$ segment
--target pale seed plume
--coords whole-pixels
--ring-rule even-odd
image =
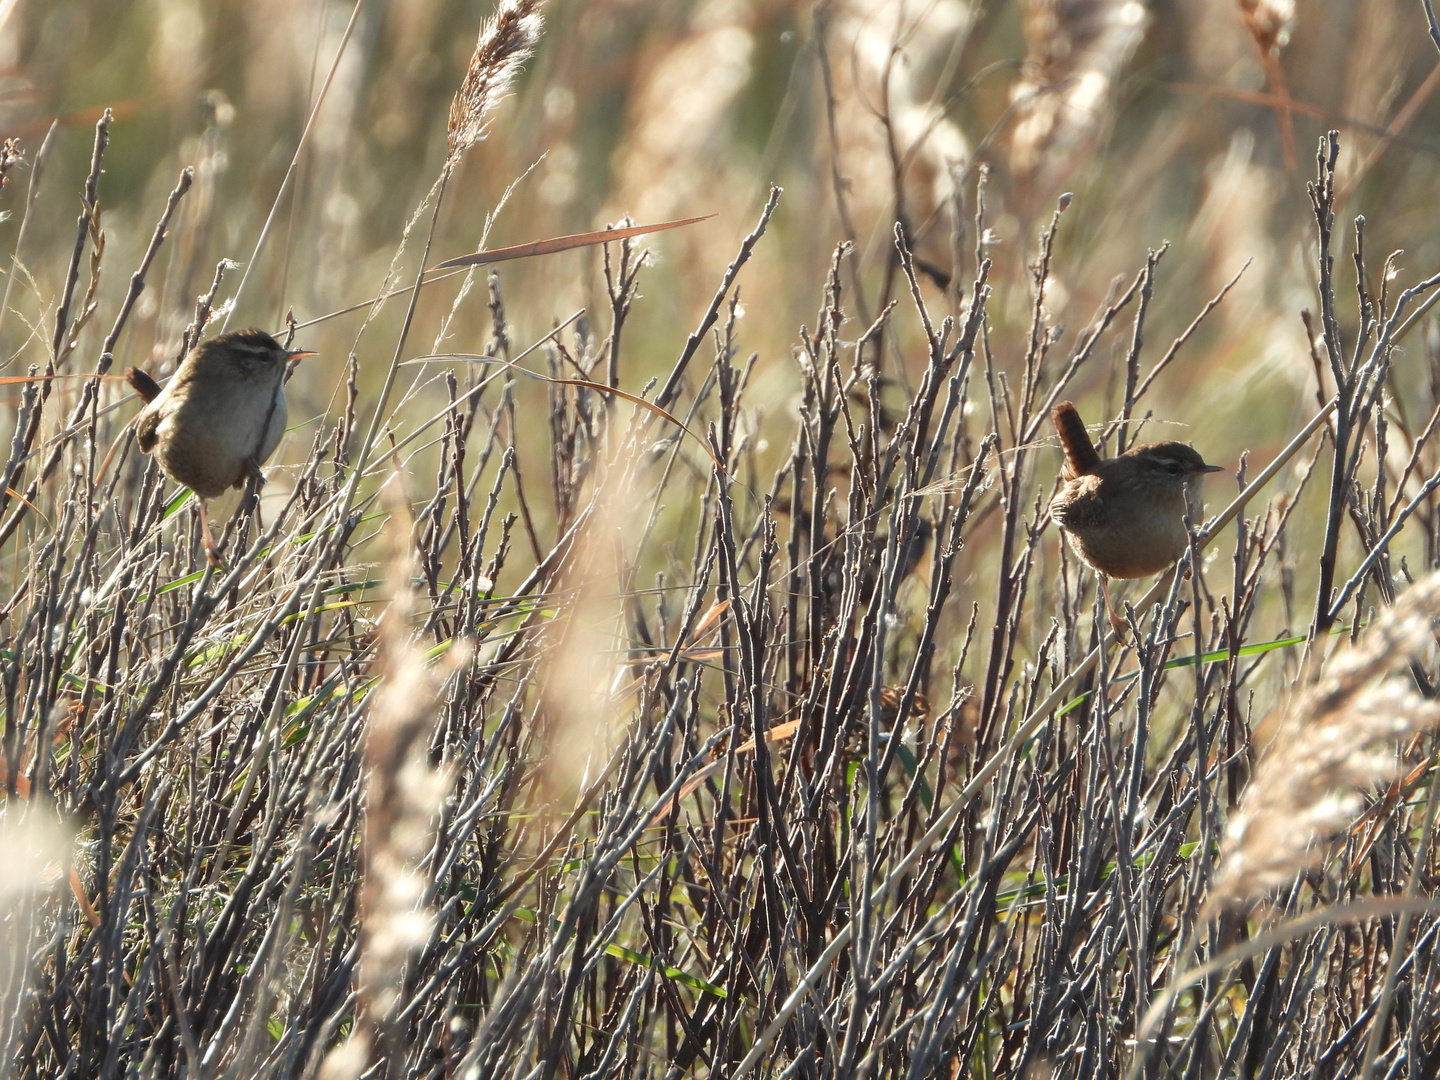
[[[447,146],[451,159],[484,138],[487,129],[486,118],[512,83],[524,62],[533,52],[543,26],[543,0],[501,0],[493,15],[482,24],[476,47],[460,87],[451,103],[447,131]]]
[[[1026,0],[1022,26],[1028,50],[1023,75],[1011,93],[1018,117],[1011,143],[1011,162],[1018,181],[1024,188],[1039,195],[1063,183],[1093,149],[1109,115],[1116,82],[1143,38],[1149,15],[1142,0]]]
[[[364,750],[366,787],[363,841],[365,870],[361,893],[363,946],[359,967],[360,1012],[350,1038],[331,1052],[322,1075],[328,1080],[358,1076],[371,1059],[396,1060],[404,1046],[394,1012],[400,1001],[405,965],[430,938],[436,916],[423,901],[427,880],[420,866],[433,841],[434,817],[454,779],[450,770],[433,768],[428,758],[429,738],[444,703],[444,683],[468,662],[472,649],[467,641],[455,640],[439,664],[430,665],[414,641],[411,621],[418,608],[411,581],[415,571],[413,521],[396,473],[380,493],[389,517],[385,527],[387,592],[390,601],[377,630],[380,681],[372,698]]]
[[[1276,50],[1284,44],[1295,15],[1295,6],[1293,0],[1238,0],[1245,26],[1262,52],[1268,53]]]
[[[1285,707],[1238,811],[1230,818],[1223,843],[1221,863],[1211,893],[1211,904],[1238,903],[1289,885],[1298,874],[1322,861],[1329,841],[1351,825],[1361,807],[1362,792],[1395,777],[1399,765],[1398,744],[1404,737],[1431,727],[1440,719],[1440,704],[1420,697],[1404,673],[1410,660],[1433,646],[1432,620],[1440,610],[1440,573],[1418,581],[1353,647],[1345,647],[1327,661],[1322,677]]]

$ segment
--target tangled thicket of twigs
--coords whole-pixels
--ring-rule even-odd
[[[547,336],[548,382],[543,452],[521,437],[520,403],[502,291],[491,279],[492,337],[435,418],[368,408],[352,372],[284,497],[239,504],[223,539],[228,567],[208,566],[186,498],[135,453],[114,396],[98,378],[25,385],[0,493],[0,543],[27,553],[3,564],[4,834],[10,904],[0,931],[0,1051],[14,1076],[1033,1076],[1433,1074],[1437,1065],[1435,920],[1324,926],[1173,998],[1137,1053],[1138,1020],[1167,986],[1253,932],[1241,899],[1266,894],[1266,913],[1305,914],[1358,894],[1428,891],[1436,856],[1425,835],[1434,747],[1433,579],[1409,594],[1402,695],[1352,697],[1394,642],[1369,614],[1405,595],[1407,572],[1391,549],[1436,565],[1440,352],[1430,338],[1424,408],[1390,409],[1395,357],[1423,288],[1362,299],[1358,324],[1343,326],[1330,269],[1336,151],[1331,135],[1311,191],[1320,245],[1316,437],[1298,439],[1241,510],[1200,535],[1224,557],[1195,560],[1130,607],[1132,645],[1105,647],[1093,576],[1064,552],[1043,514],[1059,463],[1047,433],[1049,409],[1120,343],[1111,436],[1146,420],[1147,396],[1192,332],[1161,353],[1144,341],[1158,253],[1067,342],[1045,309],[1066,198],[1038,240],[1027,329],[990,334],[991,272],[981,200],[976,257],[942,298],[920,279],[902,227],[893,236],[901,302],[855,325],[843,244],[794,351],[798,409],[761,416],[741,335],[739,285],[782,195],[772,195],[646,409],[621,335],[647,270],[630,240],[606,254],[607,327]],[[74,371],[99,272],[98,187],[109,120],[100,123],[69,281],[52,326],[56,371]],[[1376,773],[1317,768],[1301,802],[1266,791],[1350,739]],[[1268,764],[1253,768],[1259,717],[1300,700]],[[1261,869],[1244,849],[1262,830],[1298,841]],[[393,460],[406,472],[414,517],[380,499]],[[1351,615],[1360,643],[1348,659],[1326,660],[1328,634]],[[765,425],[790,448],[773,475],[755,465]],[[377,520],[389,520],[388,592],[372,567]],[[918,379],[902,387],[892,359],[913,344],[925,357]],[[104,341],[102,372],[122,342],[133,294]],[[1297,568],[1319,577],[1313,613],[1295,591]],[[86,247],[95,252],[89,295],[77,297]],[[1383,772],[1387,791],[1346,788]],[[1292,611],[1312,632],[1284,632]]]

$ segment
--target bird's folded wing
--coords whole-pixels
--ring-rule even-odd
[[[162,418],[160,411],[148,405],[137,417],[135,423],[136,439],[141,450],[147,453],[151,452],[157,442],[157,430]]]

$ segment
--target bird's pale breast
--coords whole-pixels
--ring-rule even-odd
[[[206,499],[244,483],[250,463],[262,464],[276,448],[288,421],[282,381],[278,376],[270,393],[250,380],[216,379],[212,375],[201,394],[184,384],[170,386],[152,405],[162,413],[155,452],[165,472]]]
[[[1172,498],[1126,498],[1098,475],[1090,474],[1067,482],[1052,504],[1052,515],[1063,528],[1071,548],[1088,565],[1113,578],[1138,578],[1160,573],[1183,556],[1189,545],[1183,488]]]

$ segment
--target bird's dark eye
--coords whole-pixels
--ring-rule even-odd
[[[1171,475],[1178,475],[1181,470],[1179,463],[1172,460],[1166,463],[1166,471]]]

